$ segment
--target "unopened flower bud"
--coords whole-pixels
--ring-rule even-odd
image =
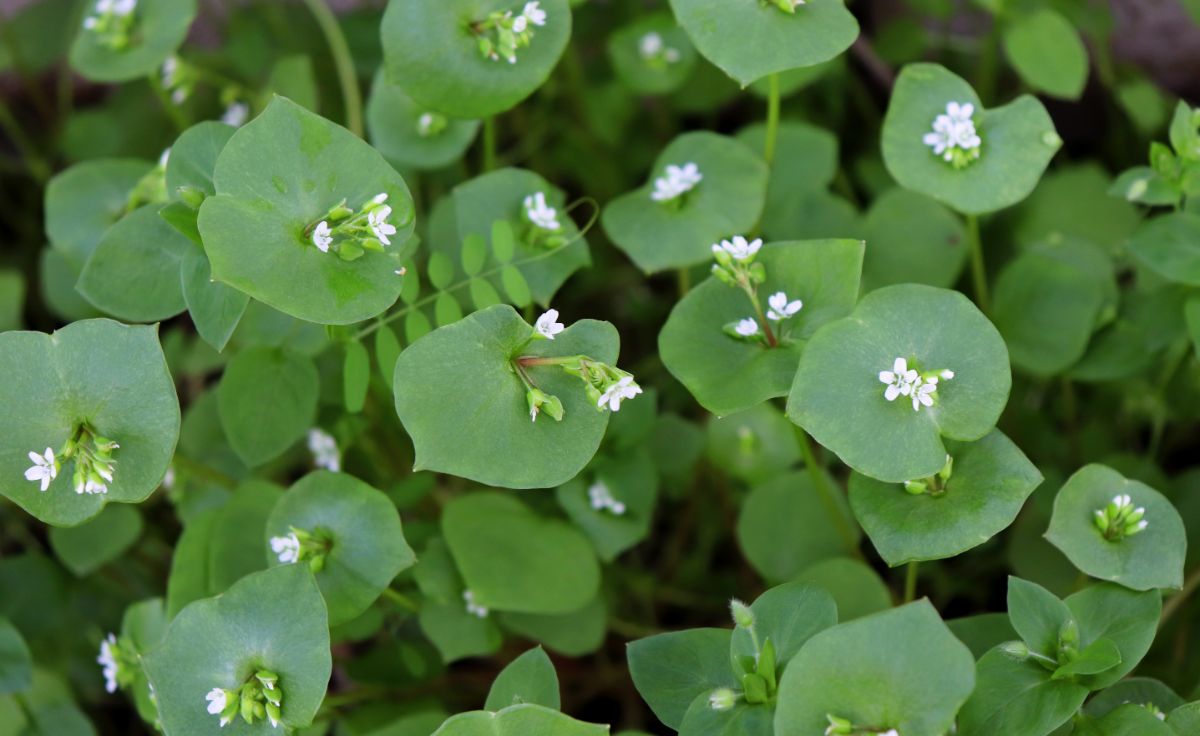
[[[735,706],[737,699],[737,694],[732,690],[728,688],[719,688],[711,693],[709,699],[709,707],[715,711],[727,711]]]

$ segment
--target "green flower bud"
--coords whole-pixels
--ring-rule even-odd
[[[194,187],[185,185],[178,188],[177,191],[181,199],[185,204],[194,209],[198,209],[207,197],[207,194],[201,189]]]
[[[1028,659],[1030,655],[1030,651],[1027,645],[1021,641],[1009,641],[1000,645],[1000,650],[1005,654],[1015,659],[1020,660]]]
[[[728,688],[719,688],[711,693],[709,699],[709,706],[712,710],[719,711],[726,711],[732,708],[736,703],[738,696],[734,691]]]
[[[922,480],[910,480],[904,482],[904,490],[913,495],[921,495],[927,492],[928,490],[927,484]]]
[[[755,624],[755,617],[750,607],[741,601],[735,598],[730,600],[730,608],[733,620],[735,624],[738,628],[749,629],[753,628]]]

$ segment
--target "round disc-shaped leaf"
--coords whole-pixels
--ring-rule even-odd
[[[851,476],[849,491],[851,508],[883,559],[892,566],[914,561],[951,557],[984,543],[1012,523],[1028,497],[1042,481],[1041,473],[1000,430],[993,430],[982,439],[972,443],[946,442],[947,450],[954,460],[953,473],[943,493],[912,495],[902,485],[885,483],[857,474]]]
[[[721,417],[788,393],[805,343],[822,325],[850,314],[858,297],[864,243],[852,240],[820,240],[773,243],[763,248],[757,259],[766,269],[767,279],[759,290],[760,303],[778,290],[804,303],[802,309],[784,323],[772,322],[772,329],[784,336],[779,346],[771,348],[759,343],[735,339],[723,330],[729,324],[755,315],[751,302],[742,291],[711,276],[678,302],[659,336],[659,348],[665,367],[687,388],[704,408]]]
[[[677,19],[692,39],[700,53],[744,87],[765,76],[799,67],[808,67],[831,59],[845,51],[858,36],[859,28],[854,16],[846,9],[842,0],[811,0],[797,7],[794,14],[786,13],[774,4],[752,0],[670,0]]]
[[[1186,534],[1179,513],[1166,497],[1143,483],[1127,479],[1116,471],[1103,465],[1091,464],[1077,471],[1058,492],[1046,538],[1066,555],[1076,567],[1090,576],[1111,581],[1135,590],[1148,590],[1156,588],[1181,588],[1183,581],[1183,566],[1186,553]],[[1094,523],[1095,511],[1102,510],[1118,495],[1129,495],[1134,506],[1144,508],[1148,526],[1140,533],[1117,540],[1107,540]]]
[[[446,119],[444,128],[422,134],[422,117],[434,113],[413,101],[401,88],[390,83],[382,69],[374,77],[366,110],[366,121],[372,144],[390,161],[400,167],[419,169],[434,169],[449,165],[461,157],[476,137],[480,124],[478,120]]]
[[[885,120],[882,136],[883,155],[887,169],[902,187],[934,197],[960,212],[978,214],[1002,209],[1023,200],[1034,188],[1050,160],[1061,146],[1061,141],[1047,112],[1038,100],[1030,96],[1023,96],[1004,106],[988,110],[983,108],[975,92],[966,81],[937,64],[919,63],[906,66],[898,77]],[[945,161],[923,142],[924,135],[932,131],[935,120],[951,102],[974,104],[973,120],[982,142],[979,158],[960,170]]]
[[[391,306],[399,295],[403,280],[396,274],[399,252],[413,230],[413,203],[406,183],[376,150],[350,132],[284,98],[276,97],[261,115],[234,134],[218,157],[214,177],[217,195],[206,199],[201,207],[198,224],[216,278],[291,316],[322,324],[347,324],[373,317]],[[355,211],[380,193],[386,193],[394,211],[390,219],[398,229],[385,253],[369,251],[355,261],[345,261],[333,253],[322,253],[305,233],[341,201]]]
[[[217,394],[220,422],[231,447],[247,465],[257,466],[276,458],[304,435],[316,420],[319,380],[316,368],[309,358],[294,352],[275,348],[257,347],[240,352],[229,362],[217,388]]]
[[[76,288],[92,304],[107,313],[126,321],[151,322],[167,319],[182,312],[186,307],[180,276],[182,262],[196,246],[159,216],[159,205],[147,205],[128,214],[106,231],[84,267]]]
[[[768,168],[756,152],[737,140],[707,132],[692,132],[681,135],[669,144],[658,157],[647,184],[612,201],[603,211],[601,221],[607,236],[646,273],[693,265],[712,258],[711,245],[720,240],[753,229],[763,211],[768,183]],[[651,199],[655,179],[664,176],[667,165],[681,166],[695,162],[703,178],[693,189],[674,200],[658,202]]]
[[[514,367],[514,360],[523,355],[547,357],[581,355],[615,365],[619,338],[611,324],[590,320],[579,321],[552,340],[528,341],[533,329],[508,305],[496,305],[424,336],[403,352],[396,363],[394,385],[396,411],[415,444],[415,469],[454,474],[494,486],[514,488],[545,488],[559,486],[574,477],[595,454],[607,425],[609,415],[587,399],[583,382],[556,366],[527,366],[528,376],[542,391],[560,398],[565,412],[561,422],[543,414],[531,422],[525,388]]]
[[[533,33],[529,46],[516,50],[516,63],[484,57],[480,49],[481,34],[474,30],[494,12],[522,12],[523,0],[445,0],[435,3],[391,0],[383,17],[381,31],[385,64],[389,79],[403,89],[411,98],[433,110],[461,118],[485,118],[510,109],[530,95],[545,82],[566,47],[571,31],[571,11],[567,0],[542,0],[541,7],[546,15],[544,26],[529,25]]]
[[[635,93],[653,95],[667,94],[677,89],[686,82],[696,63],[697,55],[685,31],[678,26],[669,14],[661,13],[642,18],[616,31],[608,39],[608,54],[617,77]]]
[[[180,428],[180,410],[174,387],[154,327],[122,325],[107,319],[78,321],[50,335],[34,332],[7,332],[0,335],[0,407],[0,492],[45,523],[70,527],[96,515],[107,502],[138,503],[157,489],[173,455]],[[77,494],[72,487],[73,461],[64,461],[56,478],[43,493],[38,483],[25,480],[24,473],[31,464],[28,453],[52,448],[57,453],[83,420],[98,433],[119,443],[113,454],[117,466],[106,494]]]
[[[868,290],[899,283],[919,283],[946,288],[952,287],[958,279],[966,262],[967,253],[965,229],[960,219],[942,204],[925,195],[895,187],[881,195],[873,202],[865,222],[867,247],[863,267],[864,288]]]
[[[134,159],[98,159],[77,164],[56,175],[47,184],[44,203],[46,234],[54,248],[65,256],[76,269],[82,268],[108,228],[125,215],[131,190],[152,168],[152,163]]]
[[[915,736],[934,736],[948,731],[961,704],[966,700],[974,685],[974,660],[968,648],[955,638],[928,601],[924,600],[827,629],[811,638],[787,666],[780,683],[774,732],[779,736],[806,736],[823,733],[830,714],[879,731],[891,729]]]
[[[980,439],[994,426],[1005,405],[1012,384],[1006,345],[988,319],[961,293],[922,285],[899,285],[882,288],[865,296],[851,315],[822,327],[805,346],[788,401],[788,416],[857,472],[889,483],[933,476],[945,465],[946,451],[942,438],[966,441]],[[911,369],[954,372],[954,379],[940,381],[934,406],[916,409],[907,395],[888,402],[879,372],[892,370],[896,358],[905,358]]]
[[[100,82],[123,82],[155,73],[163,62],[181,45],[197,12],[196,0],[141,0],[136,5],[133,24],[129,36],[129,44],[123,48],[114,49],[103,43],[97,33],[85,28],[80,30],[70,50],[70,65],[89,79]]]
[[[563,521],[542,517],[512,496],[496,492],[479,492],[457,498],[443,509],[442,528],[448,546],[466,585],[478,605],[502,611],[549,614],[566,614],[581,608],[590,601],[598,589],[601,572],[589,540],[573,526]]]
[[[182,610],[171,623],[162,645],[144,657],[144,666],[156,694],[164,732],[177,736],[262,733],[272,730],[266,721],[249,727],[239,717],[223,729],[217,716],[207,713],[205,695],[214,688],[235,689],[250,680],[257,671],[265,669],[277,674],[282,701],[281,720],[286,729],[309,726],[326,692],[331,671],[330,640],[325,606],[315,582],[306,565],[287,565],[249,574],[220,596],[196,601]]]
[[[1007,22],[1002,30],[1002,39],[1005,52],[1020,78],[1034,89],[1056,97],[1077,100],[1082,93],[1088,77],[1088,56],[1086,47],[1071,23],[1057,12],[1048,8],[1043,8],[1033,12],[1021,15]]]
[[[272,565],[280,564],[276,555],[271,553],[268,544],[271,537],[286,536],[293,528],[316,534],[330,544],[323,568],[314,575],[327,605],[331,626],[351,620],[365,611],[400,572],[415,563],[415,556],[405,539],[398,510],[386,495],[350,475],[326,471],[317,471],[302,478],[284,494],[267,519],[264,548]]]

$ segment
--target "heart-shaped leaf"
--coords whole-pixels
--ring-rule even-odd
[[[856,517],[885,561],[892,566],[914,561],[951,557],[982,544],[1012,524],[1025,501],[1042,481],[1042,474],[1000,430],[993,430],[980,440],[968,443],[946,441],[947,452],[953,459],[953,474],[940,492],[914,495],[899,484],[881,482],[856,473],[850,477],[849,498]]]
[[[712,258],[711,244],[754,228],[763,210],[768,182],[768,168],[756,152],[737,140],[707,132],[691,132],[680,136],[671,142],[657,158],[647,183],[640,188],[614,199],[603,211],[601,222],[610,239],[646,273],[694,265]],[[655,179],[665,177],[667,166],[683,166],[695,163],[702,179],[689,191],[672,200],[654,201]]]
[[[822,588],[832,596],[836,604],[839,621],[844,622],[889,609],[893,606],[892,595],[888,587],[872,567],[861,561],[847,557],[832,557],[805,568],[794,577],[796,581],[812,584]]]
[[[485,118],[510,109],[530,95],[546,81],[566,46],[570,36],[572,21],[568,0],[540,0],[544,14],[543,24],[526,22],[532,36],[528,45],[515,51],[515,61],[511,63],[498,55],[491,59],[481,52],[481,39],[496,40],[486,26],[491,15],[508,12],[521,17],[524,3],[520,0],[446,0],[436,3],[413,3],[406,0],[392,0],[384,13],[381,29],[384,57],[389,80],[399,86],[415,101],[441,113],[460,118]]]
[[[688,32],[700,53],[744,87],[765,76],[799,67],[814,66],[844,52],[859,35],[858,23],[841,0],[811,0],[796,7],[794,13],[786,13],[775,4],[753,0],[670,0],[678,23]]]
[[[823,326],[806,345],[788,400],[788,416],[860,474],[891,483],[933,476],[945,465],[947,452],[942,438],[969,441],[980,439],[992,429],[1005,405],[1011,385],[1007,350],[1001,337],[984,315],[961,293],[920,285],[895,285],[865,295],[850,316]],[[910,395],[899,394],[893,402],[886,399],[880,372],[893,371],[897,358],[906,360],[911,371],[953,371],[953,379],[942,374],[933,406],[918,405]]]
[[[216,195],[206,199],[200,209],[199,226],[214,277],[291,316],[323,324],[347,324],[374,317],[396,302],[403,280],[397,273],[401,252],[413,229],[413,203],[406,184],[377,151],[348,131],[286,99],[277,96],[260,116],[237,131],[218,156],[214,177]],[[388,221],[397,229],[384,253],[369,250],[357,260],[347,261],[332,252],[319,251],[309,233],[340,202],[356,212],[379,194],[386,194],[393,211]]]
[[[416,454],[415,468],[449,473],[494,486],[517,488],[555,487],[574,477],[595,454],[608,422],[608,411],[601,413],[587,397],[582,382],[555,366],[529,367],[528,376],[542,391],[560,398],[565,411],[561,422],[544,415],[531,422],[525,387],[513,367],[513,360],[523,354],[542,356],[586,355],[609,364],[615,363],[618,346],[617,332],[608,323],[586,320],[576,323],[552,340],[539,340],[527,345],[533,329],[508,305],[496,305],[422,337],[402,353],[396,364],[394,388],[396,411],[414,443]]]
[[[161,65],[183,42],[197,11],[196,0],[140,0],[133,9],[131,27],[122,36],[126,41],[120,45],[106,42],[106,36],[98,30],[83,25],[70,49],[70,65],[89,79],[100,82],[123,82],[156,73]],[[88,18],[93,11],[89,5]]]
[[[236,131],[232,126],[217,121],[204,121],[189,128],[179,136],[171,147],[165,170],[165,184],[168,195],[175,201],[181,200],[181,188],[190,187],[209,196],[216,194],[213,176],[219,155]]]
[[[524,653],[509,663],[496,678],[489,692],[484,708],[490,711],[498,711],[510,706],[525,703],[538,705],[555,710],[560,709],[559,681],[553,664],[540,646]]]
[[[418,169],[435,169],[449,165],[461,157],[474,140],[480,126],[479,120],[448,118],[440,113],[433,112],[416,103],[399,87],[390,82],[381,68],[375,75],[366,109],[366,120],[372,144],[391,162],[398,167]]]
[[[1062,143],[1049,116],[1040,102],[1031,96],[1023,96],[1005,106],[984,110],[975,92],[966,81],[936,64],[921,63],[907,65],[897,78],[883,128],[882,141],[884,161],[893,178],[905,188],[931,196],[962,213],[978,214],[999,210],[1021,201],[1033,190],[1046,167]],[[945,114],[949,103],[974,105],[973,121],[980,140],[979,158],[959,168],[944,160],[923,139],[934,130],[935,119]]]
[[[157,488],[173,455],[180,425],[180,412],[175,390],[154,327],[132,327],[101,319],[73,323],[50,335],[34,332],[9,332],[0,334],[0,375],[7,377],[0,386],[0,404],[6,408],[0,415],[0,492],[45,523],[61,526],[76,525],[96,515],[107,502],[139,503]],[[77,494],[71,485],[75,461],[62,459],[60,450],[84,421],[97,433],[121,445],[111,453],[116,465],[106,493]],[[58,454],[62,466],[45,492],[23,475],[31,465],[29,452],[43,453],[48,446]]]
[[[327,545],[321,568],[314,575],[326,602],[331,626],[345,623],[363,613],[382,593],[396,576],[415,562],[415,556],[405,539],[399,515],[394,504],[384,494],[350,475],[326,471],[317,471],[302,478],[283,495],[268,518],[262,546],[273,566],[282,563],[270,549],[270,540],[300,530],[314,535]]]
[[[767,278],[759,291],[760,299],[779,291],[803,302],[803,308],[786,322],[787,335],[779,347],[769,348],[759,343],[735,339],[723,331],[726,325],[754,315],[752,304],[742,291],[711,276],[687,294],[673,310],[659,337],[659,349],[665,366],[707,410],[721,417],[753,406],[767,399],[787,395],[795,376],[796,367],[808,340],[822,325],[848,315],[857,301],[864,243],[850,240],[822,240],[770,243],[759,252],[758,261],[765,267]]]

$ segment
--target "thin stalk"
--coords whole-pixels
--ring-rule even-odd
[[[319,26],[330,48],[342,93],[346,119],[346,126],[351,132],[360,137],[364,135],[362,98],[352,57],[346,39],[336,18],[324,0],[304,0]]]
[[[764,332],[769,347],[773,348],[778,346],[779,342],[770,325],[762,309],[756,294],[748,290],[747,293],[756,313],[756,316]]]
[[[676,274],[677,278],[678,294],[680,298],[684,298],[690,289],[690,272],[688,268],[684,267],[684,268],[677,269]]]
[[[968,243],[970,251],[972,280],[978,306],[986,315],[990,310],[990,303],[984,257],[980,235],[978,219],[976,215],[966,215],[966,221],[968,236]]]
[[[836,499],[837,490],[831,486],[816,457],[812,444],[805,430],[797,426],[795,431],[810,479],[817,492],[826,511],[833,520],[837,531],[849,552],[856,557],[861,557],[856,536]]]
[[[769,91],[765,141],[764,146],[764,159],[769,167],[773,165],[777,143],[780,113],[780,88],[779,73],[769,75]]]
[[[37,151],[32,142],[11,112],[6,103],[0,101],[0,128],[9,136],[21,157],[23,162],[31,175],[40,183],[46,182],[50,176],[50,167]]]
[[[1163,607],[1159,625],[1160,629],[1168,621],[1200,586],[1200,566],[1189,574],[1179,592],[1167,599]]]
[[[494,171],[497,167],[497,152],[496,129],[495,116],[485,118],[483,126],[483,157],[482,166],[484,172]]]
[[[382,595],[394,603],[399,607],[412,613],[418,613],[421,607],[417,603],[407,596],[391,588],[385,588]]]
[[[919,562],[913,561],[908,563],[906,570],[905,586],[904,593],[904,603],[912,602],[915,598],[918,576]]]

